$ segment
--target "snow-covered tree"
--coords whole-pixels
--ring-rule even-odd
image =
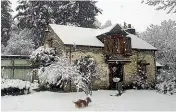
[[[173,71],[169,71],[163,70],[159,73],[161,74],[157,74],[157,78],[156,87],[157,91],[165,94],[169,93],[170,94],[176,94],[176,76],[175,76]]]
[[[75,65],[79,67],[79,73],[81,76],[80,81],[84,84],[77,85],[79,90],[79,88],[85,89],[83,90],[86,91],[86,94],[91,94],[92,84],[95,80],[99,78],[99,70],[97,66],[96,61],[90,56],[84,56],[86,57],[81,57],[81,58],[75,61]],[[80,86],[82,87],[79,87]]]
[[[34,29],[35,42],[41,41],[39,42],[41,42],[44,36],[44,32],[49,22],[50,23],[54,23],[64,25],[72,25],[84,27],[95,28],[95,25],[93,24],[95,20],[95,16],[97,16],[100,11],[95,5],[96,2],[94,1],[26,1],[23,0],[19,1],[19,7],[18,5],[17,10],[19,13],[14,17],[17,18],[19,22],[18,27],[22,28],[22,29],[26,28],[30,28]],[[40,47],[38,46],[37,46],[35,47]]]
[[[173,13],[171,12],[176,13],[176,1],[174,0],[142,0],[142,4],[144,1],[144,3],[149,5],[152,6],[157,6],[156,10],[168,10],[167,14],[171,13]]]
[[[34,40],[36,48],[38,48],[40,45],[44,36],[46,27],[48,23],[52,22],[51,14],[52,10],[50,9],[49,4],[52,1],[28,1],[20,0],[19,2],[19,6],[17,6],[16,11],[17,9],[18,13],[14,18],[17,18],[18,22],[18,27],[21,29],[28,28],[33,30]]]
[[[7,45],[5,48],[5,50],[4,54],[9,55],[27,55],[32,54],[30,53],[34,50],[33,35],[32,31],[28,29],[25,29],[19,32],[21,33],[17,34],[15,33],[17,32],[12,32],[11,35],[10,39],[8,40]]]
[[[166,20],[162,22],[161,25],[150,25],[145,32],[140,33],[140,37],[148,42],[157,48],[158,48],[159,51],[156,52],[156,58],[160,63],[164,65],[168,64],[170,67],[174,69],[176,61],[176,38],[175,40],[176,34],[176,22],[171,20],[166,21]]]
[[[56,50],[54,48],[50,48],[42,46],[41,46],[34,51],[32,53],[30,56],[30,59],[33,64],[33,65],[48,66],[54,62],[58,60],[58,56],[56,56]]]
[[[111,21],[109,20],[107,21],[106,21],[104,25],[101,26],[101,30],[102,29],[106,28],[112,25]]]
[[[11,26],[12,21],[12,17],[11,13],[12,11],[11,6],[11,2],[8,0],[5,0],[1,1],[1,41],[4,46],[8,45],[7,44],[8,39],[9,41],[10,35],[9,34]]]
[[[101,21],[100,23],[98,19],[97,18],[94,22],[95,27],[98,29],[102,28],[101,27]]]

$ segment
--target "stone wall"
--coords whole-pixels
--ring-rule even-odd
[[[49,47],[52,47],[57,49],[55,50],[59,51],[57,53],[58,55],[62,55],[64,50],[65,50],[65,47],[63,42],[62,41],[53,30],[49,27],[49,32],[44,32],[46,33],[45,36],[44,45],[49,45]],[[52,45],[50,44],[48,40],[49,40],[52,39]]]
[[[155,80],[156,68],[155,62],[155,58],[154,51],[146,51],[140,50],[138,51],[133,51],[133,55],[130,57],[131,63],[126,64],[124,67],[124,76],[125,80],[124,82],[125,84],[129,84],[132,83],[134,75],[137,73],[137,60],[143,59],[147,61],[148,64],[149,62],[149,65],[147,65],[147,79],[149,83],[154,84]]]
[[[80,58],[81,56],[85,56],[89,55],[96,60],[97,65],[100,71],[100,79],[96,80],[93,84],[93,89],[107,89],[109,86],[109,76],[108,72],[109,74],[108,66],[109,65],[105,64],[104,56],[101,48],[97,48],[95,49],[89,49],[80,51],[80,50],[72,52],[71,54],[72,56],[71,55],[71,60],[73,61]]]

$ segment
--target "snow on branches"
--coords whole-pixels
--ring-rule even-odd
[[[86,57],[81,57],[81,58],[75,61],[75,65],[78,66],[79,72],[79,73],[81,76],[80,80],[79,78],[79,83],[77,84],[77,88],[79,91],[79,87],[80,89],[81,87],[86,94],[90,94],[90,90],[93,88],[91,86],[94,81],[99,78],[99,70],[97,66],[96,61],[90,56],[84,56]]]
[[[33,42],[33,36],[32,31],[28,29],[25,29],[21,31],[19,32],[21,33],[17,34],[13,32],[12,31],[11,36],[7,43],[7,47],[6,45],[4,53],[6,55],[28,55],[34,50],[34,46],[35,46]]]
[[[90,94],[91,86],[91,85],[95,79],[97,79],[99,76],[99,72],[98,68],[94,59],[89,56],[84,57],[80,57],[82,58],[76,60],[73,64],[70,63],[68,59],[63,57],[59,57],[55,54],[55,50],[53,48],[49,48],[42,46],[41,46],[33,52],[30,58],[34,64],[39,63],[37,64],[42,65],[39,69],[38,71],[39,81],[41,85],[47,88],[52,89],[55,85],[55,87],[62,88],[67,86],[68,82],[72,81],[76,87],[78,92],[81,88],[87,95]]]
[[[47,66],[56,61],[58,58],[56,55],[56,52],[54,48],[50,48],[46,47],[46,48],[43,46],[41,46],[34,51],[32,53],[30,56],[30,58],[31,62],[35,65],[38,65]]]
[[[77,71],[77,67],[72,66],[66,58],[58,58],[58,60],[50,65],[46,67],[42,67],[40,68],[38,73],[40,81],[40,83],[43,85],[47,85],[45,86],[50,87],[50,85],[60,86],[58,87],[62,88],[62,87],[67,85],[68,81],[72,80],[70,79],[72,78],[79,75],[79,73]]]
[[[170,94],[176,94],[176,75],[175,77],[174,72],[170,71],[166,71],[162,70],[159,75],[158,73],[157,76],[157,82],[156,87],[157,91],[165,94],[169,93]]]

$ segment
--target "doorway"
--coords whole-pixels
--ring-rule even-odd
[[[115,90],[116,88],[116,84],[113,80],[114,77],[120,76],[121,78],[120,82],[121,81],[123,81],[123,72],[124,64],[120,63],[117,63],[113,62],[115,63],[110,63],[108,64],[110,73],[109,74],[109,89],[111,90]]]

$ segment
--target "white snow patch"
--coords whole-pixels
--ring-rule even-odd
[[[151,50],[157,50],[157,48],[156,48],[150,44],[136,36],[137,35],[129,34],[126,36],[131,38],[132,48],[136,49],[140,49],[138,48],[143,49],[151,49],[149,50],[153,49]]]
[[[156,66],[158,67],[162,67],[164,65],[159,64],[161,63],[156,62]]]
[[[1,82],[1,89],[12,87],[13,88],[17,88],[21,89],[25,88],[29,88],[31,84],[29,81],[24,81],[17,79],[2,79]]]
[[[74,107],[73,101],[83,98],[83,100],[86,96],[83,92],[61,93],[45,91],[46,92],[35,92],[27,95],[15,96],[5,96],[1,97],[1,103],[2,111],[35,111],[63,111],[67,110],[78,111],[117,111],[119,110],[124,111],[128,110],[133,111],[144,111],[142,110],[149,111],[176,111],[175,104],[176,106],[176,95],[168,96],[170,95],[164,95],[151,90],[145,91],[147,90],[129,90],[122,94],[123,95],[118,97],[116,96],[110,96],[110,94],[116,94],[116,91],[100,90],[98,91],[93,91],[93,96],[91,96],[92,102],[89,106],[85,108],[79,109]]]

